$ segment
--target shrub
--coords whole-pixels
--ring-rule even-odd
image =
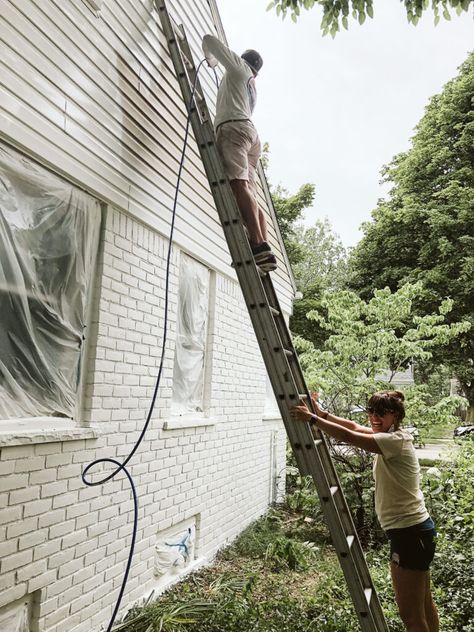
[[[467,441],[461,445],[458,453],[452,461],[445,462],[428,472],[424,479],[424,490],[428,505],[437,526],[438,535],[437,550],[432,570],[432,575],[441,616],[441,629],[459,632],[474,632],[474,622],[471,617],[474,610],[474,588],[470,579],[474,565],[474,552],[472,544],[474,535],[474,441]]]
[[[265,556],[265,560],[274,571],[280,571],[288,569],[298,571],[308,570],[311,561],[315,559],[315,552],[317,548],[314,543],[308,542],[303,542],[284,536],[279,536],[268,545]]]

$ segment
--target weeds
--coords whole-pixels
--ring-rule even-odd
[[[328,536],[319,508],[309,499],[309,482],[290,472],[290,495],[286,506],[272,511],[245,530],[230,547],[221,552],[214,565],[189,576],[166,593],[157,602],[132,611],[124,622],[115,628],[115,632],[357,632],[359,628],[347,590],[343,575],[332,547],[327,546]],[[472,541],[474,528],[474,443],[465,443],[453,462],[440,464],[438,469],[424,478],[425,495],[438,527],[439,536],[438,547],[432,570],[435,598],[440,610],[442,632],[473,632],[474,592],[468,580],[473,561]],[[368,564],[391,632],[402,632],[403,628],[395,604],[389,571],[387,543],[377,540],[367,551]],[[371,496],[363,496],[362,500],[370,505]]]

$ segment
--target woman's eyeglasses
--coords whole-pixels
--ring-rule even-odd
[[[387,414],[394,412],[393,410],[383,409],[377,409],[373,407],[367,407],[366,410],[367,414],[372,415],[374,414],[380,417],[382,417]]]

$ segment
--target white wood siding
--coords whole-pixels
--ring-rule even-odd
[[[0,137],[16,146],[95,195],[166,235],[169,231],[172,204],[186,120],[186,113],[157,15],[150,0],[105,0],[98,15],[82,0],[2,0],[0,22]],[[211,267],[234,278],[227,247],[195,142],[191,139],[188,149],[178,205],[175,243]],[[201,56],[200,43],[204,32],[217,32],[207,0],[168,2],[176,21],[183,22],[197,61]],[[259,203],[267,209],[272,246],[279,254],[280,268],[273,276],[284,311],[290,313],[293,290],[275,227],[261,190]],[[212,101],[216,90],[211,76],[204,70],[201,83]]]

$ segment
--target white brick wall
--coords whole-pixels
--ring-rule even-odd
[[[128,481],[122,473],[104,485],[91,488],[81,483],[81,470],[96,457],[123,459],[131,451],[145,420],[159,364],[163,329],[166,239],[117,211],[108,210],[97,274],[93,320],[89,336],[90,354],[84,396],[84,420],[103,428],[99,438],[1,448],[0,458],[0,608],[28,595],[35,601],[33,632],[92,632],[108,622],[123,575],[131,539],[133,507]],[[212,425],[162,430],[170,413],[179,253],[175,250],[172,256],[168,349],[155,411],[146,438],[129,465],[139,496],[139,517],[136,549],[128,585],[122,604],[123,608],[149,591],[157,583],[153,575],[154,548],[159,532],[196,515],[197,519],[196,555],[207,559],[267,508],[271,473],[270,433],[278,427],[277,472],[285,465],[285,434],[281,423],[262,421],[265,401],[265,370],[238,284],[219,273],[216,278],[215,320],[210,338],[212,358],[208,389]]]

